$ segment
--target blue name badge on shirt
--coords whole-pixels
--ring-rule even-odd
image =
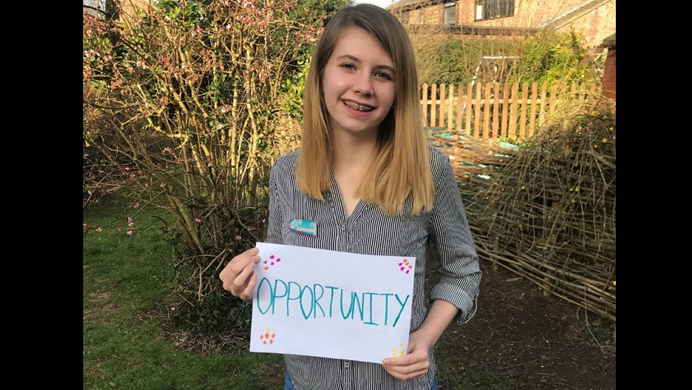
[[[289,227],[292,230],[301,233],[307,234],[313,236],[317,236],[317,224],[315,221],[296,219],[291,219]]]

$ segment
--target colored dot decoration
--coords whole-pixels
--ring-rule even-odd
[[[404,344],[399,344],[399,346],[394,348],[392,348],[392,356],[394,357],[399,356],[403,356],[405,353],[403,349]]]
[[[398,263],[401,272],[406,272],[404,273],[409,274],[410,271],[413,267],[406,258],[402,262]]]
[[[265,333],[260,335],[260,339],[264,345],[268,344],[272,344],[274,343],[274,339],[277,335],[275,333],[271,333],[271,328],[266,328]]]
[[[273,255],[272,254],[269,258],[269,260],[264,260],[263,263],[264,264],[263,269],[265,270],[269,270],[270,267],[273,266],[277,263],[281,262],[281,259],[276,257]]]

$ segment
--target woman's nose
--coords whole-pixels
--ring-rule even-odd
[[[371,95],[373,92],[373,87],[371,75],[363,73],[357,77],[354,83],[353,87],[354,91],[363,95]]]

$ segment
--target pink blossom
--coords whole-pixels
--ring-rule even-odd
[[[94,230],[99,233],[102,232],[102,228],[100,227],[98,227]]]
[[[133,232],[132,230],[128,230],[127,233],[127,235],[132,236]]]
[[[195,217],[195,222],[200,223],[201,221],[201,220],[198,216],[196,219]]]

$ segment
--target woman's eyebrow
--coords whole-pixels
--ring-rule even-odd
[[[348,54],[344,54],[336,57],[336,59],[341,60],[347,59],[352,61],[355,62],[361,62],[358,58],[352,55]],[[395,71],[393,67],[388,65],[378,65],[374,68],[379,69],[384,69],[394,73]]]
[[[352,55],[348,54],[344,54],[336,57],[336,58],[341,60],[346,59],[357,62],[360,62],[360,60],[356,57]]]

